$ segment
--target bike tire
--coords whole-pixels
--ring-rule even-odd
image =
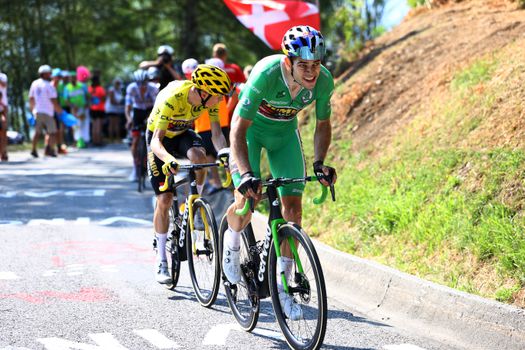
[[[250,223],[241,234],[241,252],[240,256],[241,268],[243,271],[241,282],[235,285],[231,285],[227,280],[226,276],[222,273],[222,278],[226,297],[231,310],[234,317],[240,326],[244,331],[251,332],[256,326],[259,318],[260,306],[260,299],[255,293],[251,297],[248,288],[249,278],[252,283],[256,283],[257,274],[251,274],[248,269],[248,264],[256,264],[256,262],[252,261],[249,253],[250,247],[255,247],[257,243]],[[224,234],[228,227],[225,213],[221,221],[220,231],[220,243],[221,263],[223,250]]]
[[[137,153],[137,157],[139,161],[139,165],[135,165],[138,182],[138,192],[142,192],[145,188],[146,171],[147,157],[147,151],[146,142],[144,137],[139,137],[139,143]]]
[[[169,236],[166,245],[166,252],[168,264],[168,268],[170,272],[171,278],[170,282],[167,284],[165,284],[166,288],[173,290],[175,289],[179,279],[181,262],[179,257],[178,244],[178,237],[173,234],[177,231],[173,228],[172,232]],[[169,211],[169,217],[170,223],[175,223],[174,217],[175,218],[179,209],[173,204]]]
[[[327,324],[327,300],[325,283],[320,261],[312,242],[303,230],[297,225],[289,223],[280,226],[278,230],[279,244],[289,237],[295,240],[301,263],[303,267],[304,274],[298,274],[296,263],[292,269],[293,280],[288,281],[288,285],[296,289],[292,296],[300,306],[302,311],[301,317],[297,320],[288,319],[281,307],[278,294],[277,279],[281,277],[277,273],[277,259],[274,245],[272,244],[269,257],[269,283],[273,308],[280,328],[288,344],[292,349],[303,350],[319,349],[323,342]]]
[[[196,298],[203,307],[211,307],[216,300],[220,284],[220,270],[219,237],[215,217],[209,203],[203,198],[198,198],[193,203],[193,212],[195,217],[204,213],[208,227],[208,236],[205,230],[195,230],[191,233],[188,220],[186,235],[186,249],[188,260],[188,265],[191,279]]]

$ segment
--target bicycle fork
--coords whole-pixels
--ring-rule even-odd
[[[261,266],[259,270],[259,279],[261,275],[261,269],[264,270],[266,266],[267,257],[270,245],[270,233],[273,240],[277,261],[277,271],[280,277],[284,291],[289,294],[291,291],[286,277],[282,254],[281,253],[281,248],[279,242],[278,230],[280,225],[288,223],[282,216],[280,202],[276,187],[267,187],[267,193],[270,204],[271,203],[267,236],[266,236],[262,254],[261,255]],[[295,241],[294,241],[293,237],[288,237],[287,240],[295,262],[297,265],[297,270],[299,275],[303,275],[303,268],[300,260]],[[298,280],[297,275],[293,279]],[[266,257],[262,255],[266,253]]]

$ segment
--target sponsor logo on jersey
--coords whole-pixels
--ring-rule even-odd
[[[169,104],[171,103],[165,102],[165,105],[171,109],[171,110],[175,110],[174,109],[173,105]]]
[[[313,96],[313,92],[311,90],[307,90],[307,91],[301,98],[303,104],[311,103],[312,98]]]
[[[246,98],[243,99],[242,104],[242,105],[247,106],[249,106],[251,103],[250,99],[246,97]]]
[[[261,92],[258,88],[252,85],[249,85],[249,89],[253,91],[258,94]]]
[[[258,112],[268,119],[283,121],[288,121],[294,119],[300,109],[289,107],[277,107],[270,104],[264,99],[259,107]]]
[[[279,91],[276,96],[276,98],[282,98],[286,96],[286,92],[283,90],[284,91]]]
[[[182,131],[188,129],[192,126],[193,121],[191,120],[171,120],[168,125],[167,129],[170,131]]]

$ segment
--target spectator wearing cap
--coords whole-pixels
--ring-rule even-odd
[[[228,62],[228,53],[226,45],[222,43],[218,43],[213,46],[212,53],[212,57],[217,58],[223,61],[224,65],[224,70],[228,75],[233,84],[242,83],[246,82],[242,69],[236,64]]]
[[[114,141],[118,139],[122,136],[122,126],[125,120],[124,105],[125,101],[125,97],[123,93],[123,86],[121,78],[114,78],[112,85],[108,88],[106,101],[105,108],[109,121],[108,130],[108,136],[110,140]]]
[[[30,109],[36,118],[35,133],[33,137],[31,155],[36,158],[38,157],[37,147],[37,143],[44,129],[49,136],[47,140],[46,149],[49,150],[48,155],[52,157],[56,157],[54,150],[55,140],[57,128],[56,123],[53,116],[54,112],[61,113],[63,112],[57,101],[57,92],[55,88],[51,83],[51,75],[52,71],[50,65],[41,65],[38,70],[40,78],[32,82],[29,92],[29,103]]]
[[[65,143],[64,145],[65,125],[60,120],[57,113],[55,111],[54,116],[57,125],[56,142],[57,150],[59,154],[67,154]],[[51,83],[57,91],[57,96],[58,102],[62,109],[63,97],[63,93],[62,70],[59,68],[54,68],[51,75],[52,79]],[[46,150],[46,153],[49,154],[49,150]]]
[[[158,68],[160,72],[159,84],[159,90],[163,89],[166,86],[173,80],[182,80],[183,78],[178,69],[174,64],[173,58],[174,50],[171,46],[167,45],[161,45],[157,50],[157,59],[150,61],[144,61],[139,64],[139,68],[143,69],[147,69],[154,66]]]
[[[8,78],[5,73],[0,72],[0,158],[3,162],[8,160],[7,149],[7,139],[8,117],[8,107],[7,88]]]

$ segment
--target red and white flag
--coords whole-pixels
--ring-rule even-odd
[[[290,28],[297,25],[308,25],[320,30],[320,23],[319,10],[314,4],[302,1],[286,0],[224,0],[225,3],[243,25],[249,29],[270,47],[275,50],[280,49],[283,35]]]

